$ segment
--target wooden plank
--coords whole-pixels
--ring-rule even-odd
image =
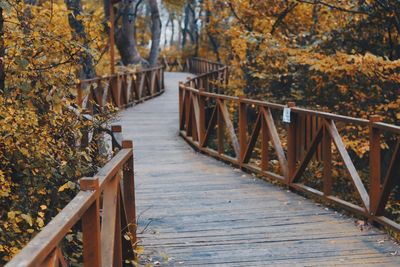
[[[237,158],[239,158],[240,154],[240,147],[238,139],[236,135],[235,130],[228,111],[225,103],[218,99],[217,101],[227,129],[235,152]]]
[[[82,225],[82,234],[84,266],[101,266],[101,249],[100,226],[100,203],[99,178],[84,178],[80,180],[80,184],[81,190],[86,191],[94,191],[96,195],[96,199],[88,209],[82,217],[81,221]]]
[[[322,132],[323,128],[321,126],[311,143],[310,147],[307,152],[304,156],[291,181],[290,180],[291,183],[296,182],[300,179],[307,166],[313,155],[316,151],[318,145],[322,138]]]
[[[277,187],[238,170],[239,162],[208,148],[199,150],[203,153],[225,159],[232,163],[236,163],[233,167],[192,151],[183,141],[176,137],[179,119],[177,110],[178,92],[176,85],[185,78],[185,74],[168,74],[166,80],[168,89],[162,97],[122,112],[121,123],[124,128],[124,135],[129,138],[135,138],[135,162],[138,216],[138,229],[141,245],[145,247],[141,264],[145,265],[144,259],[151,258],[162,266],[204,266],[211,265],[234,266],[266,266],[341,265],[347,263],[351,266],[357,265],[361,266],[369,264],[377,266],[399,264],[399,258],[388,256],[399,248],[389,240],[387,236],[373,227],[361,231],[354,224],[354,219],[326,208],[291,192],[285,188]],[[243,164],[239,167],[256,173],[256,168]],[[338,204],[340,200],[329,196],[325,199]],[[198,142],[186,137],[193,145],[198,146]],[[214,128],[215,123],[207,125],[208,130]],[[167,255],[169,260],[164,260],[161,255]],[[358,207],[359,211],[364,214],[363,208]],[[282,179],[281,175],[276,175],[276,179]],[[291,188],[295,189],[296,184],[291,184]],[[266,174],[259,169],[259,174]],[[309,190],[304,187],[301,192]],[[206,101],[208,96],[203,96]]]
[[[201,147],[207,146],[206,145],[210,137],[211,133],[214,128],[217,118],[218,106],[215,106],[212,113],[211,117],[208,124],[204,139],[201,145]]]
[[[280,164],[282,174],[284,177],[288,177],[288,164],[283,147],[282,149],[280,138],[274,123],[271,111],[268,109],[262,108],[261,111],[263,114],[264,119],[268,127],[266,128],[269,130],[269,134],[273,145]]]
[[[325,123],[326,126],[341,157],[345,165],[345,166],[351,177],[351,181],[352,181],[363,203],[364,207],[368,210],[370,206],[369,201],[369,197],[368,193],[365,188],[357,171],[355,168],[353,163],[344,145],[336,126],[333,121],[330,121]]]
[[[120,178],[118,173],[104,188],[103,195],[103,213],[102,217],[101,238],[101,254],[102,258],[101,261],[103,267],[109,266],[113,266],[114,257],[115,253],[115,235],[118,200],[118,193],[119,182]]]
[[[244,156],[242,160],[242,163],[248,163],[250,159],[255,145],[257,141],[258,136],[261,128],[261,121],[262,117],[261,112],[260,112],[257,117],[254,127],[245,151]]]
[[[94,192],[85,192],[81,191],[67,205],[58,215],[47,224],[47,226],[34,237],[21,252],[16,255],[10,263],[8,263],[7,267],[28,266],[37,266],[37,262],[43,262],[48,255],[60,242],[69,231],[80,219],[86,211],[95,200],[96,196]]]
[[[400,183],[398,177],[400,162],[400,140],[398,137],[397,143],[393,152],[389,167],[387,171],[382,189],[377,206],[376,213],[380,215],[383,214],[386,204],[389,198],[389,196],[395,185],[397,185]]]

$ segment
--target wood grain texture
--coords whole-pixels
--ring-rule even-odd
[[[400,257],[390,255],[400,250],[387,236],[375,228],[360,230],[354,223],[355,219],[344,216],[284,189],[270,184],[215,160],[195,152],[178,135],[178,80],[185,80],[187,74],[166,73],[166,93],[141,105],[124,110],[118,123],[122,125],[125,138],[135,140],[135,182],[138,220],[139,246],[144,246],[143,264],[148,257],[154,262],[159,261],[161,266],[343,266],[400,266]]]

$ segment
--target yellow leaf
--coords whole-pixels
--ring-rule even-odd
[[[33,224],[33,222],[31,216],[26,214],[22,214],[20,215],[22,219],[24,219],[31,227]]]
[[[135,250],[136,253],[140,255],[141,253],[142,255],[144,251],[144,247],[141,246],[137,246]]]
[[[8,218],[10,219],[14,219],[15,217],[15,212],[13,211],[11,211],[7,213]]]
[[[42,218],[38,217],[36,220],[36,222],[41,229],[44,225],[44,222]]]
[[[67,182],[63,185],[60,187],[59,186],[58,192],[62,192],[66,189],[74,189],[75,187],[75,183],[74,183],[70,181]]]

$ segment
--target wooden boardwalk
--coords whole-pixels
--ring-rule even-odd
[[[166,94],[122,112],[120,122],[123,128],[124,138],[133,139],[135,150],[136,190],[140,244],[144,249],[141,261],[144,265],[147,261],[157,266],[328,266],[334,265],[363,266],[400,266],[400,247],[389,240],[388,236],[375,228],[360,230],[354,223],[355,219],[342,215],[286,190],[253,177],[218,161],[195,152],[178,135],[178,81],[184,81],[188,74],[166,73]]]

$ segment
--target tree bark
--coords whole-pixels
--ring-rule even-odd
[[[0,90],[3,91],[4,91],[5,87],[5,80],[4,61],[5,52],[4,41],[4,25],[3,10],[4,9],[0,8]]]
[[[188,29],[189,23],[189,19],[190,13],[189,15],[190,10],[189,7],[189,3],[188,3],[185,8],[184,23],[184,25],[182,31],[182,41],[181,45],[182,49],[185,49],[187,40]]]
[[[117,48],[121,56],[121,60],[124,66],[131,65],[141,64],[145,66],[149,64],[142,58],[137,49],[136,41],[134,37],[135,35],[135,19],[136,21],[135,12],[135,1],[131,1],[130,3],[124,4],[125,3],[120,4],[121,10],[122,23],[120,27],[116,29],[116,42]]]
[[[93,61],[93,57],[90,52],[86,52],[89,50],[89,43],[85,29],[85,28],[82,22],[75,18],[82,13],[82,6],[80,0],[65,0],[65,3],[68,9],[72,12],[68,16],[69,24],[72,30],[72,35],[74,40],[82,40],[85,51],[81,52],[80,57],[80,63],[82,67],[80,75],[79,75],[81,79],[90,79],[96,77],[96,73]]]
[[[219,48],[219,44],[218,41],[209,30],[210,19],[212,15],[211,11],[209,10],[208,9],[205,13],[206,19],[206,25],[207,23],[205,30],[206,28],[207,35],[211,44],[213,52],[217,58],[217,61],[220,62]]]
[[[169,44],[170,42],[170,47],[172,47],[173,43],[174,45],[175,29],[175,21],[172,17],[171,22],[171,34]]]
[[[151,25],[152,40],[151,49],[149,58],[149,62],[150,66],[156,66],[158,62],[158,59],[160,51],[161,30],[162,26],[158,7],[157,0],[149,0],[149,4],[151,13],[151,17],[152,27]]]

